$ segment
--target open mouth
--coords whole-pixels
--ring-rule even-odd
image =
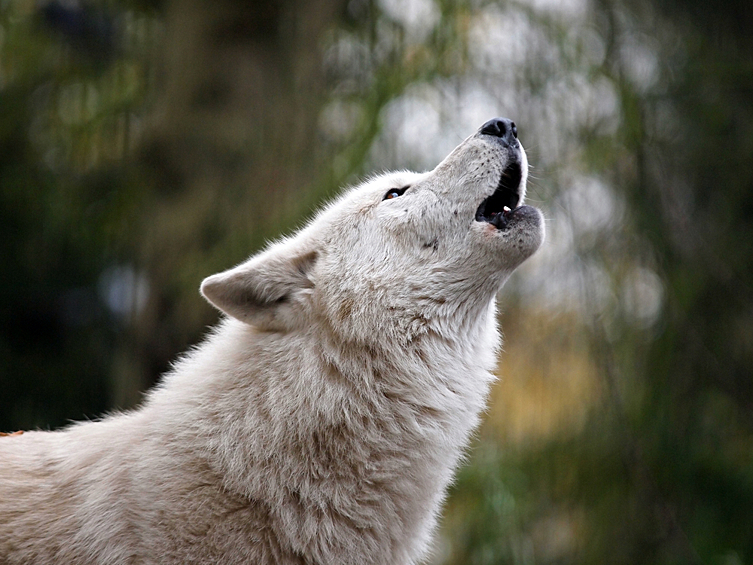
[[[489,223],[500,229],[506,228],[508,219],[519,203],[519,189],[522,178],[521,163],[513,162],[506,167],[502,173],[497,186],[493,194],[480,203],[475,216],[476,221]]]

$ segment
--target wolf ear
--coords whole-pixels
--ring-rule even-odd
[[[319,255],[315,250],[302,253],[290,253],[291,242],[284,242],[232,269],[206,278],[201,285],[201,293],[210,303],[229,316],[264,329],[284,331],[305,322],[303,315],[307,298],[311,293],[314,286],[311,273]]]

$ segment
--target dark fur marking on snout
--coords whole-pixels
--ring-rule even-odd
[[[435,236],[432,240],[423,244],[424,249],[425,248],[432,248],[434,252],[438,250],[439,243],[438,238],[438,237]]]

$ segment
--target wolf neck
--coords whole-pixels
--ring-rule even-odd
[[[289,505],[289,512],[306,512],[307,504],[323,506],[337,516],[357,514],[370,524],[393,524],[402,529],[424,524],[414,536],[428,536],[449,480],[485,405],[498,341],[492,302],[462,342],[450,342],[439,334],[426,333],[407,350],[387,352],[344,346],[314,330],[293,335],[260,332],[240,322],[229,320],[188,360],[178,364],[163,386],[154,393],[146,409],[171,410],[177,425],[183,425],[204,441],[208,458],[229,491],[266,503]],[[328,485],[327,477],[337,477],[337,485]],[[368,507],[360,508],[358,500],[370,500]],[[351,498],[343,500],[343,488]]]

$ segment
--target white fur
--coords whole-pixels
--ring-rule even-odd
[[[228,316],[198,349],[184,356],[138,410],[54,432],[32,432],[0,439],[0,564],[59,564],[404,564],[417,563],[426,555],[445,491],[484,407],[499,344],[495,318],[495,295],[511,272],[538,248],[544,235],[540,213],[531,208],[520,209],[504,231],[474,219],[477,207],[493,191],[513,151],[489,135],[476,134],[468,138],[431,173],[402,172],[378,176],[345,193],[295,236],[279,242],[237,267],[204,280],[201,292]],[[382,200],[389,188],[412,187],[396,199]],[[520,147],[524,176],[528,165]]]

